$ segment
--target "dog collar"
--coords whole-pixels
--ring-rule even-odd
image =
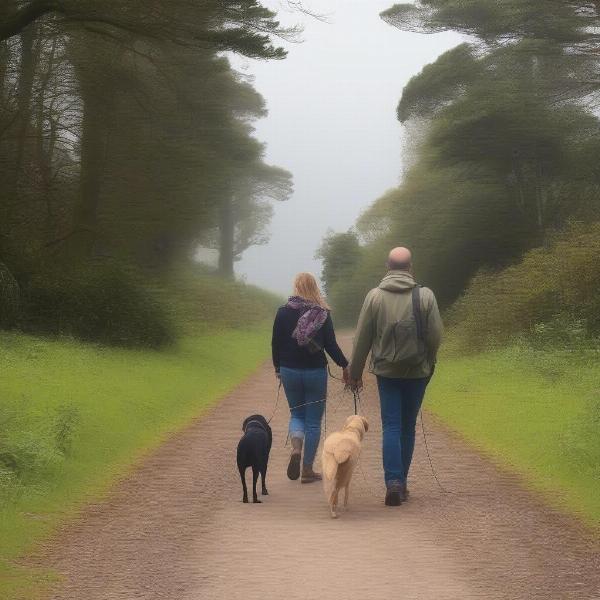
[[[247,429],[249,424],[252,423],[257,423],[264,431],[268,431],[267,430],[263,423],[257,420],[253,420],[255,419],[248,421],[246,424],[246,429]]]

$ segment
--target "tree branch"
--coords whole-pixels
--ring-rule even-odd
[[[5,19],[4,23],[0,24],[0,41],[6,40],[18,34],[30,24],[37,20],[46,14],[52,12],[63,12],[59,4],[56,0],[35,0],[14,13]]]

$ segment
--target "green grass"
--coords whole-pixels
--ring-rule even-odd
[[[229,330],[184,338],[177,347],[167,352],[137,351],[100,347],[68,341],[54,341],[18,334],[0,333],[0,426],[0,450],[18,460],[21,475],[11,478],[13,471],[0,469],[0,598],[31,598],[49,575],[18,566],[16,559],[30,551],[87,500],[98,498],[143,455],[211,405],[251,372],[265,357],[268,349],[266,328],[257,327],[251,330]]]
[[[432,383],[428,397],[428,408],[467,440],[490,456],[499,464],[519,473],[530,486],[544,494],[550,503],[575,515],[594,528],[600,527],[600,363],[597,352],[577,353],[554,350],[538,351],[525,347],[513,346],[505,349],[472,356],[444,355]]]

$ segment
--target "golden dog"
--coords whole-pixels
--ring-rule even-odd
[[[324,442],[322,456],[323,483],[326,497],[330,507],[330,511],[333,518],[337,518],[338,494],[344,488],[344,508],[348,505],[350,481],[355,467],[360,455],[362,438],[368,430],[368,422],[365,417],[356,415],[348,417],[342,430],[329,435]]]

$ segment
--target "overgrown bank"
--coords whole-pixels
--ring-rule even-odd
[[[88,499],[98,497],[141,456],[214,403],[253,370],[268,353],[268,332],[262,325],[247,329],[214,331],[185,337],[177,347],[161,352],[106,348],[65,341],[54,341],[11,333],[0,333],[0,361],[4,367],[0,385],[2,434],[0,438],[0,598],[32,598],[47,575],[16,566],[15,560],[52,532],[56,525],[70,515]]]
[[[497,350],[470,356],[447,350],[442,357],[428,393],[427,407],[453,429],[503,467],[522,475],[526,484],[543,493],[549,503],[576,516],[589,525],[600,529],[600,498],[597,493],[600,482],[600,439],[598,435],[600,424],[600,363],[598,350],[536,349],[528,344],[516,344]],[[452,479],[440,473],[443,483],[452,490]],[[453,490],[459,493],[469,493],[475,490]]]

